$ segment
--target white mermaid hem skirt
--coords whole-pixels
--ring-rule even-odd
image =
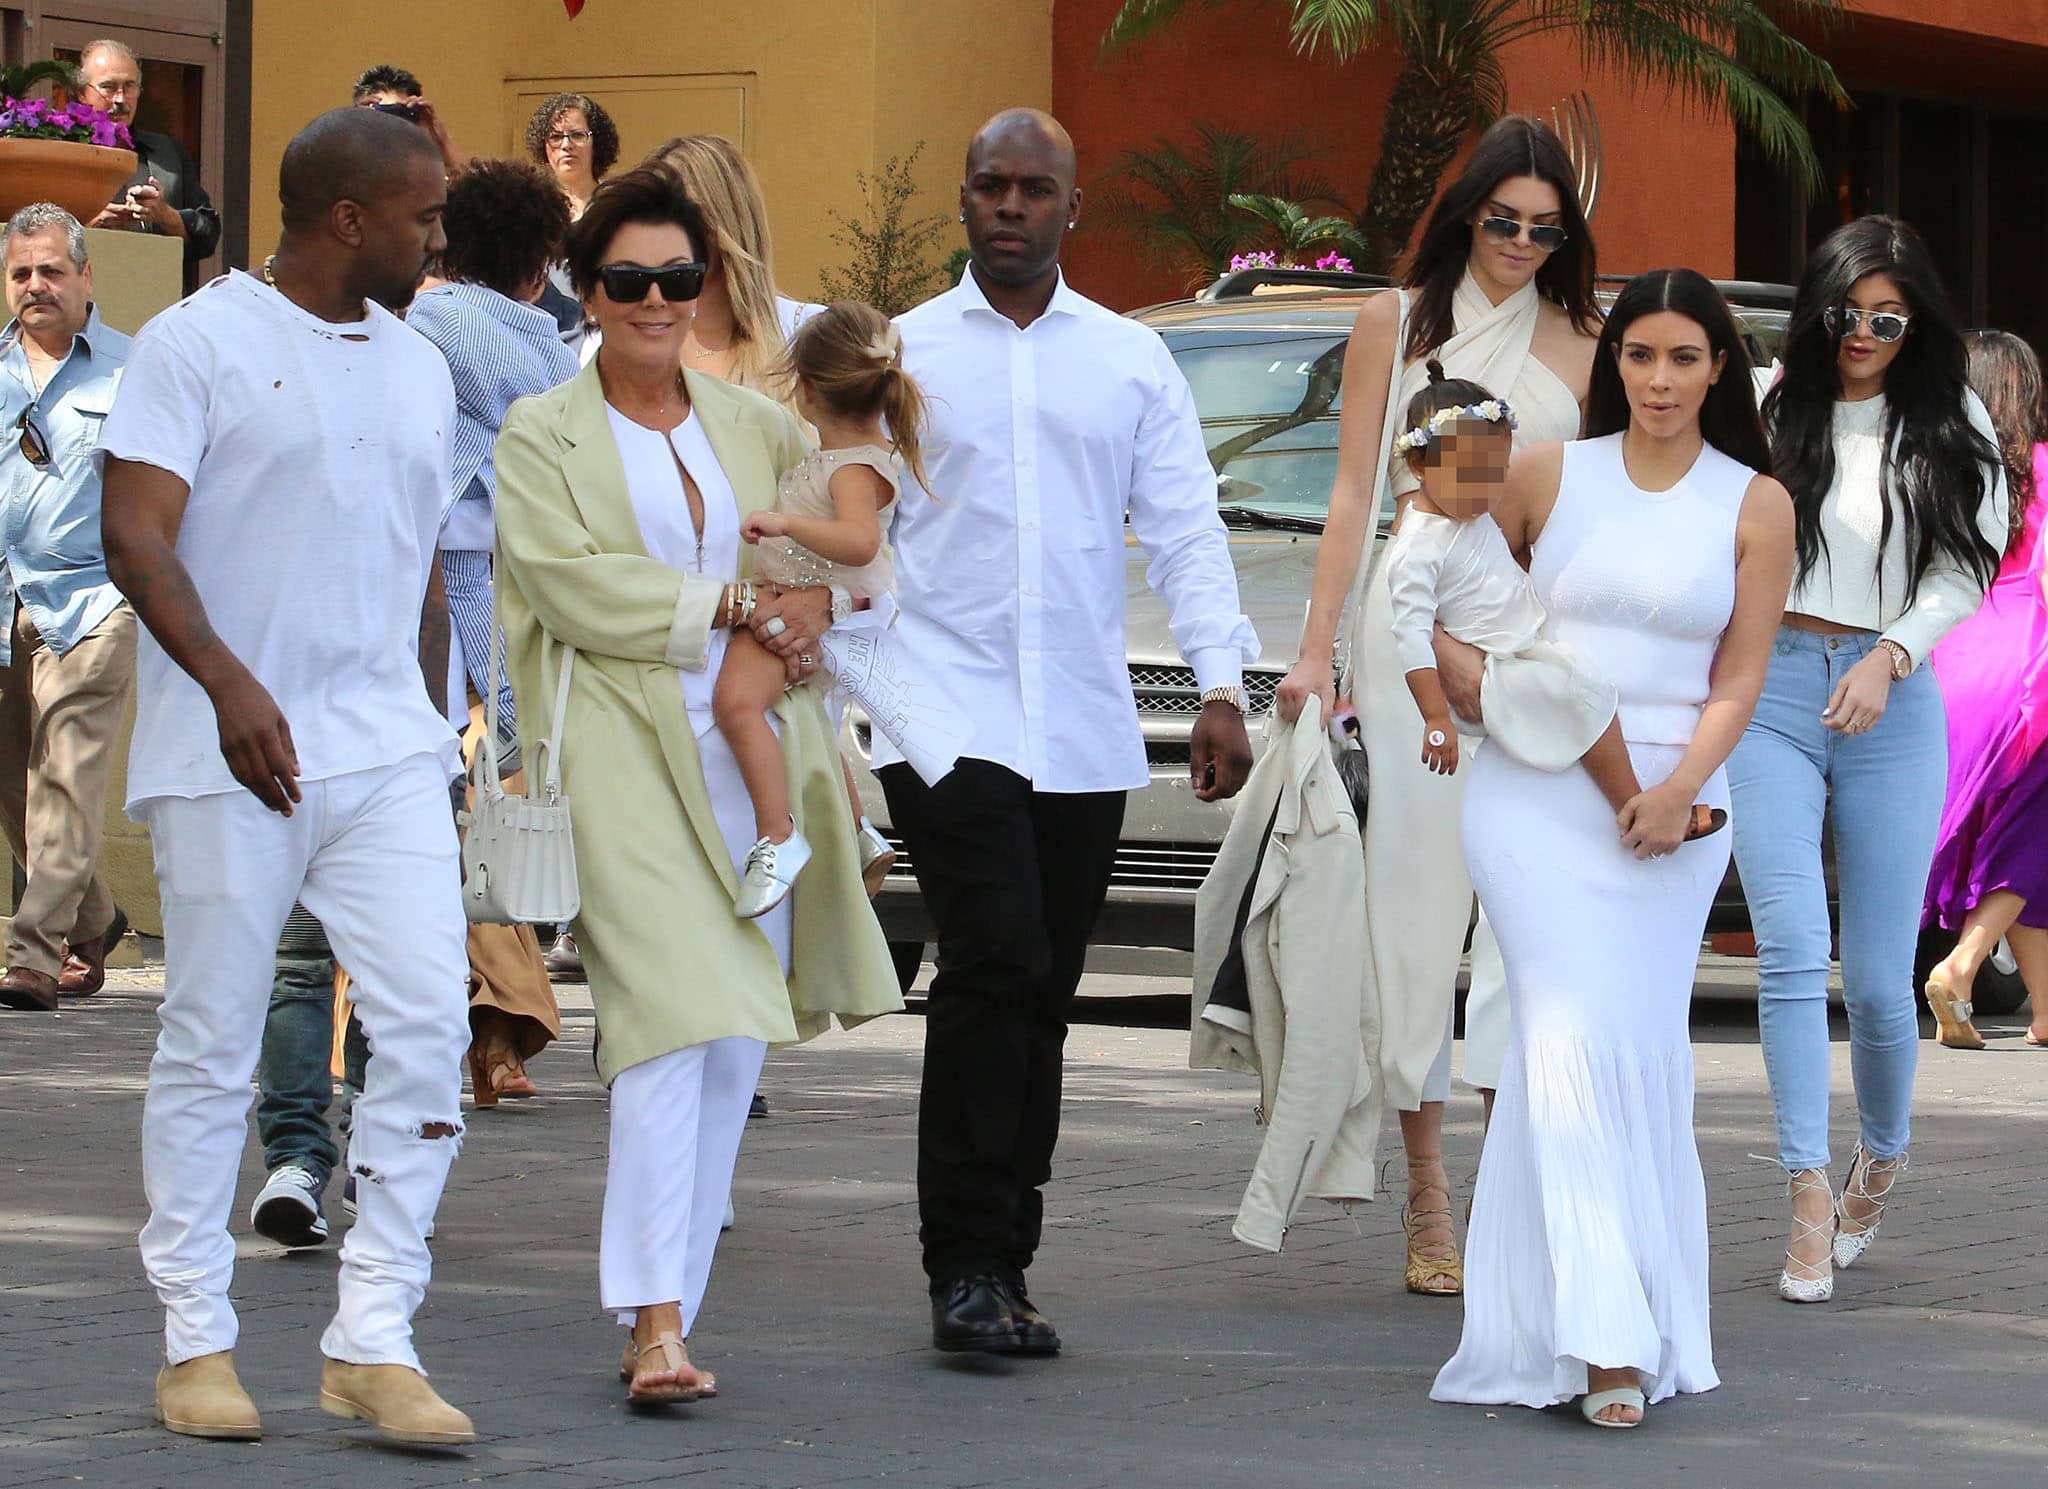
[[[1477,752],[1466,785],[1463,837],[1468,863],[1507,968],[1511,1031],[1479,1172],[1466,1254],[1465,1318],[1459,1348],[1437,1377],[1430,1395],[1444,1401],[1548,1407],[1585,1393],[1588,1366],[1638,1369],[1651,1402],[1717,1387],[1710,1337],[1705,1186],[1693,1129],[1694,1076],[1687,1017],[1706,916],[1729,859],[1727,833],[1688,843],[1661,861],[1638,861],[1621,846],[1611,811],[1584,770],[1544,773],[1491,748]],[[1630,745],[1637,772],[1646,783],[1664,779],[1684,752],[1677,746]],[[1726,780],[1717,772],[1702,797],[1725,808]]]

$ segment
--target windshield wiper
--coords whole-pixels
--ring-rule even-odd
[[[1218,510],[1225,527],[1252,530],[1278,530],[1321,534],[1325,527],[1325,520],[1298,513],[1282,512],[1236,505],[1222,505]]]

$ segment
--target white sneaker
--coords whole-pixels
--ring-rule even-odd
[[[756,919],[777,908],[788,895],[812,856],[811,848],[800,832],[793,830],[788,838],[778,844],[763,837],[750,851],[735,906],[735,914],[742,919]]]
[[[328,1240],[328,1226],[321,1209],[324,1181],[299,1163],[288,1163],[271,1172],[251,1207],[250,1224],[259,1234],[286,1247],[295,1249],[320,1246]]]
[[[866,816],[861,816],[857,836],[861,854],[860,859],[862,878],[867,893],[871,899],[878,894],[884,882],[897,863],[897,852],[882,834]]]

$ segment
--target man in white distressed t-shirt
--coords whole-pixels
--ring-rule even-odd
[[[428,135],[380,112],[347,109],[316,118],[287,148],[280,173],[284,234],[258,277],[238,272],[215,281],[144,327],[104,435],[104,525],[110,573],[143,622],[128,810],[151,829],[165,922],[166,989],[143,1121],[143,1168],[151,1216],[140,1237],[145,1268],[166,1310],[166,1363],[157,1380],[157,1417],[174,1432],[253,1439],[261,1420],[234,1373],[233,1244],[227,1230],[279,934],[296,899],[317,917],[355,978],[354,999],[374,1051],[349,1142],[360,1212],[341,1255],[340,1306],[322,1337],[321,1406],[414,1444],[470,1442],[472,1425],[426,1383],[409,1328],[430,1276],[426,1234],[460,1138],[460,1062],[469,1038],[459,857],[448,786],[459,765],[453,733],[421,678],[443,678],[446,613],[433,556],[450,474],[456,400],[444,359],[387,309],[407,302],[429,255],[442,247],[443,166]]]

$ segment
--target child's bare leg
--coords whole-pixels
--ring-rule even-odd
[[[715,721],[733,753],[756,813],[758,835],[779,843],[790,837],[792,824],[784,755],[766,715],[785,686],[787,673],[783,660],[764,648],[749,632],[739,631],[732,636],[714,690],[713,709]]]
[[[857,826],[865,817],[865,808],[858,791],[856,779],[849,763],[842,754],[840,758],[844,780],[853,817]]]
[[[1617,813],[1642,790],[1620,730],[1617,718],[1609,721],[1608,727],[1582,758],[1583,764],[1609,804]]]

